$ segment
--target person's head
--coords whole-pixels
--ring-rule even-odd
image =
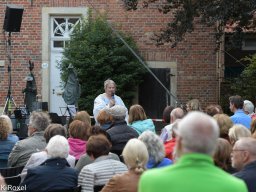
[[[9,133],[8,131],[9,134],[13,132],[13,127],[12,122],[9,116],[5,115],[1,115],[0,117],[1,117],[5,118],[7,122],[9,125]]]
[[[233,125],[233,123],[229,116],[225,114],[217,114],[212,117],[217,121],[220,131],[220,137],[225,139],[229,140],[229,135],[228,137],[229,131],[229,130]]]
[[[60,135],[65,137],[66,139],[67,135],[67,131],[65,127],[59,124],[51,124],[45,129],[44,136],[46,140],[46,143],[48,143],[51,138],[56,135]]]
[[[143,120],[147,119],[146,113],[145,112],[142,106],[137,104],[136,105],[132,105],[129,110],[129,114],[128,123],[131,123],[139,120]]]
[[[147,148],[149,156],[149,159],[154,161],[156,163],[161,162],[162,160],[165,156],[165,151],[163,143],[159,136],[154,133],[150,131],[144,131],[139,137],[138,139],[144,142]]]
[[[182,109],[178,107],[178,108],[173,109],[171,113],[170,114],[170,122],[172,123],[176,121],[178,119],[182,119],[183,118],[185,114],[183,110],[184,109]]]
[[[233,147],[232,153],[231,156],[232,163],[232,167],[236,168],[237,170],[241,170],[244,166],[251,162],[256,161],[256,139],[254,138],[249,137],[245,138],[242,138],[237,141]]]
[[[163,121],[168,124],[170,124],[170,115],[171,111],[175,108],[172,106],[166,106],[163,112]]]
[[[148,161],[148,153],[146,145],[143,142],[136,138],[132,139],[130,139],[125,146],[123,150],[122,155],[124,159],[124,161],[128,168],[131,169],[135,170],[135,172],[139,173],[143,172],[146,168],[145,168]]]
[[[99,135],[94,135],[90,136],[89,140],[87,142],[86,146],[86,150],[87,154],[95,159],[99,157],[104,155],[108,155],[110,151],[111,145],[111,144],[107,138],[107,137],[101,134]]]
[[[85,122],[86,122],[91,125],[91,120],[90,116],[87,111],[80,111],[78,112],[77,112],[73,119],[74,120],[79,120]]]
[[[191,99],[193,100],[189,100],[186,104],[186,109],[188,112],[193,111],[201,111],[201,108],[200,103],[198,99]]]
[[[49,116],[48,113],[42,112],[32,112],[30,116],[28,128],[28,134],[29,136],[33,134],[35,132],[39,132],[43,131],[47,128],[51,121]]]
[[[211,117],[208,115],[204,113],[196,111],[188,113],[179,123],[178,126],[176,145],[175,149],[177,157],[179,157],[184,154],[189,153],[200,153],[212,156],[214,152],[217,145],[217,140],[219,136],[219,130],[217,122]]]
[[[111,96],[115,93],[116,89],[116,85],[114,81],[110,79],[107,79],[104,83],[104,87],[105,93],[109,96]]]
[[[244,125],[240,124],[236,124],[232,126],[229,130],[229,136],[230,142],[233,146],[234,145],[236,141],[243,137],[250,137],[251,135],[251,133],[248,128],[247,129]]]
[[[233,96],[229,97],[230,106],[229,107],[231,112],[234,112],[239,109],[243,109],[243,103],[244,105],[242,97],[238,95]]]
[[[104,125],[104,124],[113,122],[113,116],[104,109],[100,110],[97,117],[97,121],[100,125]]]
[[[244,102],[243,109],[245,113],[249,115],[253,113],[254,113],[254,106],[252,102],[248,100],[244,100]]]
[[[69,153],[69,146],[68,142],[66,138],[60,135],[54,135],[49,141],[46,147],[47,155],[50,158],[67,158]]]
[[[89,133],[90,129],[90,126],[88,122],[84,122],[79,120],[74,120],[69,126],[69,135],[73,138],[84,140],[87,140],[88,138]]]
[[[228,170],[229,167],[230,169],[231,164],[231,160],[230,156],[232,151],[232,147],[230,143],[225,139],[221,138],[218,138],[217,148],[216,149],[213,157],[215,165],[219,167],[224,170]]]
[[[105,108],[106,112],[112,116],[114,121],[123,120],[125,119],[127,110],[126,109],[124,106],[118,105],[114,105],[113,107],[109,108]]]
[[[10,129],[10,127],[7,121],[4,117],[0,117],[0,140],[6,140],[8,136]]]
[[[216,105],[210,104],[212,105],[208,105],[205,109],[205,113],[211,116],[213,116],[217,114],[222,114],[223,112],[223,111],[220,105]]]
[[[107,135],[106,131],[99,126],[97,125],[93,125],[90,130],[90,132],[89,137],[93,135],[97,135],[102,134],[106,136],[107,136]]]

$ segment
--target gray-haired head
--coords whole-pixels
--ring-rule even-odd
[[[67,158],[69,153],[69,146],[68,141],[65,137],[60,135],[55,135],[57,136],[52,137],[48,143],[46,147],[47,154],[49,158]]]
[[[48,113],[42,112],[32,112],[31,117],[30,115],[30,120],[29,122],[30,126],[37,130],[39,133],[39,131],[43,131],[47,128],[51,121],[49,116]]]
[[[116,88],[116,85],[114,81],[110,79],[106,79],[108,80],[104,81],[104,89],[106,89],[108,85],[113,84]]]
[[[145,131],[140,135],[138,139],[139,139],[144,142],[147,148],[149,155],[149,159],[154,161],[156,163],[161,162],[162,160],[165,156],[165,151],[163,143],[159,136],[154,133],[151,131]]]
[[[181,143],[182,149],[181,153],[199,153],[211,155],[213,154],[217,145],[217,140],[219,136],[219,130],[218,125],[215,119],[204,113],[196,111],[192,111],[194,112],[187,113],[189,114],[186,116],[179,122],[178,127],[177,134]]]
[[[127,109],[123,106],[119,105],[116,105],[110,108],[105,108],[104,110],[113,117],[114,120],[124,120],[126,116]]]
[[[243,110],[244,110],[246,114],[252,114],[254,111],[254,106],[252,102],[248,100],[244,100]]]

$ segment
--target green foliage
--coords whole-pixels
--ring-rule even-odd
[[[64,57],[59,67],[61,71],[61,76],[63,81],[66,83],[69,64],[72,64],[76,70],[81,86],[81,96],[78,102],[79,104],[79,108],[86,110],[92,115],[93,103],[96,96],[104,91],[103,83],[106,79],[111,78],[117,83],[117,94],[121,96],[125,103],[129,106],[134,98],[136,89],[140,82],[145,71],[143,67],[123,43],[114,35],[105,18],[100,18],[92,19],[90,16],[89,19],[82,22],[74,31],[71,37],[71,41],[64,51]],[[128,44],[136,51],[136,46],[134,42],[131,38],[121,34]]]
[[[174,18],[170,18],[170,21],[164,30],[163,28],[160,33],[156,35],[155,41],[159,45],[166,43],[171,43],[174,48],[177,44],[177,43],[183,40],[185,34],[193,31],[194,29],[195,18],[199,18],[202,23],[208,26],[214,26],[218,23],[218,28],[215,35],[217,48],[221,42],[221,38],[224,33],[225,26],[228,24],[232,25],[235,24],[234,33],[233,32],[234,38],[231,38],[231,40],[238,40],[234,37],[236,37],[245,29],[251,28],[256,26],[256,19],[254,15],[256,8],[256,0],[189,0],[167,0],[166,3],[161,2],[158,7],[159,11],[165,14],[171,11],[174,15]],[[123,0],[125,6],[127,10],[135,10],[139,4],[140,0]],[[156,3],[158,0],[141,0],[144,7],[148,7],[152,3]],[[238,44],[240,47],[241,43]]]
[[[249,100],[254,101],[256,97],[256,54],[255,54],[250,57],[246,57],[242,60],[249,62],[249,64],[243,71],[238,78],[236,78],[232,81],[231,86],[232,91],[236,94],[240,95],[244,98]]]

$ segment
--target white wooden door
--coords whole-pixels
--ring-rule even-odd
[[[62,97],[62,94],[64,90],[63,86],[64,84],[65,83],[61,82],[60,73],[58,66],[61,62],[63,55],[63,51],[67,42],[70,40],[70,35],[71,35],[73,31],[75,26],[80,22],[80,18],[78,17],[72,17],[68,16],[70,17],[51,17],[51,43],[50,76],[50,108],[49,106],[50,112],[56,113],[61,116],[63,115],[67,115],[66,106],[67,106]]]

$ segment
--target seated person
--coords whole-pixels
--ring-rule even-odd
[[[141,175],[146,169],[146,165],[148,161],[148,154],[147,149],[144,143],[141,141],[137,139],[130,139],[127,143],[124,149],[122,154],[124,159],[124,161],[128,168],[128,172],[122,174],[118,174],[112,177],[109,181],[104,187],[101,192],[115,192],[120,191],[133,192],[137,192],[138,190],[138,183]]]
[[[91,158],[90,157],[86,152],[84,155],[82,155],[76,164],[75,168],[80,172],[84,166],[85,166],[93,162],[93,159]],[[100,126],[95,125],[93,126],[92,127],[90,133],[91,137],[93,135],[98,135],[102,134],[102,135],[106,136],[106,132],[102,129],[101,128]],[[109,158],[112,159],[119,161],[120,161],[119,157],[115,154],[110,152],[108,155]]]
[[[69,136],[68,140],[70,148],[69,154],[75,156],[76,160],[79,160],[80,156],[86,153],[86,143],[88,139],[88,134],[90,130],[91,126],[88,122],[84,122],[79,120],[74,120],[69,126]]]
[[[167,166],[172,164],[172,160],[165,158],[165,150],[162,141],[159,136],[154,133],[150,131],[144,131],[139,137],[140,140],[144,142],[147,148],[149,155],[149,160],[146,167],[149,169],[153,168],[157,168]]]
[[[152,120],[153,119],[148,119],[144,110],[142,106],[137,104],[136,105],[132,105],[129,110],[129,114],[128,123],[130,124],[127,124],[137,131],[140,136],[144,131],[149,130],[155,133],[155,126]]]
[[[50,123],[50,118],[48,114],[44,112],[33,112],[30,116],[28,128],[28,133],[29,137],[20,141],[17,142],[13,148],[8,158],[8,166],[14,167],[25,166],[32,153],[34,153],[43,150],[46,146],[46,142],[44,136],[44,131],[48,126]]]
[[[22,182],[27,174],[27,170],[28,168],[32,168],[38,166],[48,159],[46,150],[44,150],[36,153],[33,153],[22,171],[21,176],[21,180]],[[47,144],[51,138],[56,135],[61,135],[65,137],[66,139],[67,135],[67,132],[65,127],[59,124],[50,124],[46,129],[44,135]],[[68,155],[68,157],[66,159],[68,162],[70,166],[74,168],[75,164],[75,157],[70,155]]]
[[[110,149],[111,145],[107,138],[103,135],[94,135],[96,136],[91,136],[88,141],[86,146],[87,148],[87,153],[94,161],[94,162],[84,167],[79,174],[78,183],[82,187],[82,191],[94,191],[94,187],[98,186],[102,186],[106,184],[110,178],[112,178],[115,174],[127,172],[127,168],[126,165],[119,161],[114,160],[112,159],[108,156]]]
[[[120,156],[122,152],[124,147],[130,138],[136,138],[140,135],[134,129],[127,125],[126,121],[125,120],[126,113],[127,111],[125,107],[118,105],[116,105],[110,108],[106,108],[106,112],[110,114],[113,118],[113,123],[112,127],[107,130],[107,136],[110,141],[112,145],[112,146],[110,151]]]
[[[13,148],[15,144],[19,139],[17,136],[12,134],[13,130],[12,124],[10,119],[9,117],[5,115],[1,115],[0,118],[0,156],[0,168],[2,168],[7,167],[8,157]]]
[[[55,135],[57,136],[52,137],[46,147],[47,154],[49,158],[45,162],[38,166],[33,168],[29,168],[27,171],[27,175],[24,180],[21,184],[21,186],[26,186],[26,191],[36,191],[40,192],[53,190],[70,189],[77,187],[78,173],[75,169],[69,167],[69,165],[66,159],[69,153],[69,147],[67,139],[64,137],[59,135]]]

